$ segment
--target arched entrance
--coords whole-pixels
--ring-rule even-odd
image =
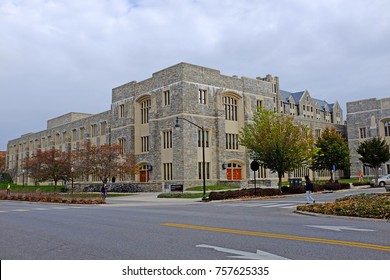
[[[241,164],[233,162],[234,163],[228,163],[227,165],[226,172],[227,180],[241,180],[242,178],[242,168]]]

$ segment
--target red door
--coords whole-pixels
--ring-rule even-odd
[[[149,180],[148,171],[140,171],[140,182],[148,182]]]

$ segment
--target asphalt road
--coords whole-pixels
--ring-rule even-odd
[[[151,194],[134,198],[108,198],[108,205],[66,205],[0,201],[0,259],[6,260],[19,259],[90,259],[173,260],[210,259],[246,259],[341,260],[390,260],[390,223],[385,221],[338,217],[303,215],[294,213],[296,205],[306,203],[303,195],[263,200],[229,201],[205,203],[192,200],[182,200],[154,199]],[[352,190],[334,193],[314,194],[317,202],[333,201],[335,198],[360,192],[383,192],[382,188],[374,190]]]

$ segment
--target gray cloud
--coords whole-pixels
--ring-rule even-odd
[[[128,1],[72,0],[65,1],[43,0],[1,0],[0,5],[0,83],[1,87],[0,134],[0,150],[5,150],[7,141],[27,132],[45,130],[46,120],[71,111],[98,113],[109,109],[111,102],[111,89],[129,81],[146,79],[154,72],[182,61],[218,69],[225,75],[239,75],[251,77],[264,76],[269,73],[280,77],[281,87],[286,90],[297,91],[308,89],[312,96],[332,102],[337,100],[345,110],[345,102],[374,97],[380,98],[388,97],[390,65],[390,2],[385,0],[311,1],[307,0],[289,1],[285,0],[267,1],[170,0],[166,1],[150,0]]]

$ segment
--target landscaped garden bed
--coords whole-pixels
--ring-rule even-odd
[[[379,194],[362,194],[350,196],[344,198],[338,199],[334,202],[328,203],[319,203],[307,205],[302,205],[297,207],[297,210],[301,211],[325,214],[329,215],[348,216],[371,218],[382,219],[390,219],[390,193],[383,193]]]

